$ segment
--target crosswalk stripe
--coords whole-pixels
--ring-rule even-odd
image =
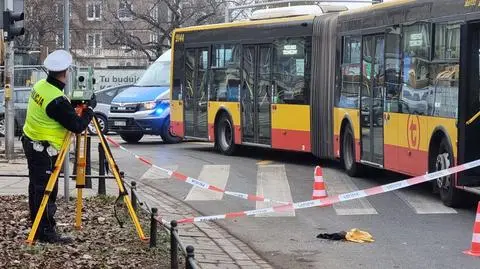
[[[334,203],[333,207],[337,215],[373,215],[378,213],[368,200],[367,198],[360,198],[362,199],[353,200],[335,204]],[[339,195],[345,193],[351,192],[359,190],[353,182],[348,176],[329,177],[328,175],[324,175],[324,180],[326,184],[327,194],[329,196]]]
[[[214,186],[224,189],[228,181],[230,165],[204,165],[198,179],[207,183]],[[203,189],[193,185],[185,199],[187,201],[198,201],[221,200],[223,197],[223,193],[219,192],[214,192],[210,190]]]
[[[169,179],[170,177],[166,172],[159,170],[155,168],[151,167],[141,176],[141,180],[139,180],[146,183],[149,182],[155,182],[156,180],[160,180]],[[167,165],[165,166],[160,166],[163,168],[171,171],[175,171],[178,169],[178,165]]]
[[[258,165],[257,176],[257,195],[270,198],[269,199],[278,201],[291,202],[293,201],[289,184],[284,165]],[[295,216],[295,212],[286,212],[262,214],[255,217],[291,217]],[[256,202],[256,209],[267,208],[272,206],[274,204],[267,202]]]
[[[399,190],[394,192],[394,193],[406,203],[418,214],[455,214],[458,212],[454,209],[446,206],[437,198],[424,193],[420,193],[415,190]]]

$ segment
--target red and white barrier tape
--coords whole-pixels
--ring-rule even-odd
[[[200,188],[223,193],[227,195],[251,201],[257,201],[268,202],[287,205],[292,203],[282,201],[278,201],[266,198],[265,197],[237,192],[227,191],[223,189],[209,184],[200,180],[190,177],[177,172],[162,168],[154,164],[145,158],[134,153],[127,149],[111,138],[107,136],[105,136],[108,142],[126,152],[132,155],[137,159],[146,164],[156,169],[164,172],[168,174],[169,176],[181,181],[185,182],[191,185],[196,186]]]
[[[220,215],[204,216],[181,219],[176,222],[178,223],[190,223],[216,220],[258,215],[276,212],[283,212],[292,211],[320,206],[329,206],[338,203],[362,198],[392,191],[429,181],[476,167],[480,165],[480,160],[476,160],[465,164],[424,175],[379,186],[325,198],[317,200],[311,200],[285,205],[281,205],[272,207],[253,210],[227,213]]]

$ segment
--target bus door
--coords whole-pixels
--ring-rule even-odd
[[[480,48],[480,23],[463,25],[461,29],[460,84],[458,110],[459,115],[458,124],[458,163],[464,163],[480,159],[480,148],[479,146],[480,132],[480,56],[479,52]],[[457,185],[466,186],[480,186],[480,168],[479,167],[462,172],[458,178]]]
[[[244,45],[242,62],[243,70],[243,79],[241,96],[242,126],[242,142],[267,145],[271,145],[271,113],[270,109],[271,101],[272,61],[273,50],[271,45]]]
[[[361,106],[360,114],[361,138],[361,158],[363,162],[383,167],[383,158],[384,154],[383,147],[383,132],[384,88],[384,35],[378,35],[374,36],[367,36],[363,37],[362,69]]]
[[[185,136],[200,138],[208,138],[208,123],[207,114],[208,94],[207,79],[208,55],[209,53],[208,48],[199,48],[195,49],[186,49],[185,68],[185,82],[184,107],[184,112]]]

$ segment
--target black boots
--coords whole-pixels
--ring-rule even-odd
[[[73,239],[69,237],[63,237],[55,231],[56,230],[51,228],[47,228],[42,231],[39,231],[38,238],[40,242],[56,244],[69,244],[73,243]]]

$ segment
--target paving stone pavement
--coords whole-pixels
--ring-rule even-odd
[[[193,225],[179,227],[179,234],[184,245],[192,245],[195,249],[195,256],[200,268],[208,269],[213,268],[273,268],[247,245],[231,235],[219,226],[213,223],[198,223]],[[139,197],[150,207],[157,207],[159,215],[166,219],[178,219],[199,214],[182,201],[176,200],[160,190],[148,185],[148,183],[138,182]],[[28,178],[8,177],[0,177],[0,195],[27,195],[28,183]],[[25,159],[19,158],[13,161],[8,162],[4,159],[0,159],[0,174],[8,174],[27,175],[28,171]],[[114,195],[118,195],[118,189],[113,180],[107,180],[107,194]],[[96,180],[92,180],[92,189],[84,189],[84,196],[90,196],[97,195],[97,185]],[[75,181],[70,181],[69,187],[71,197],[76,197]],[[63,196],[63,179],[59,179],[59,196]]]

